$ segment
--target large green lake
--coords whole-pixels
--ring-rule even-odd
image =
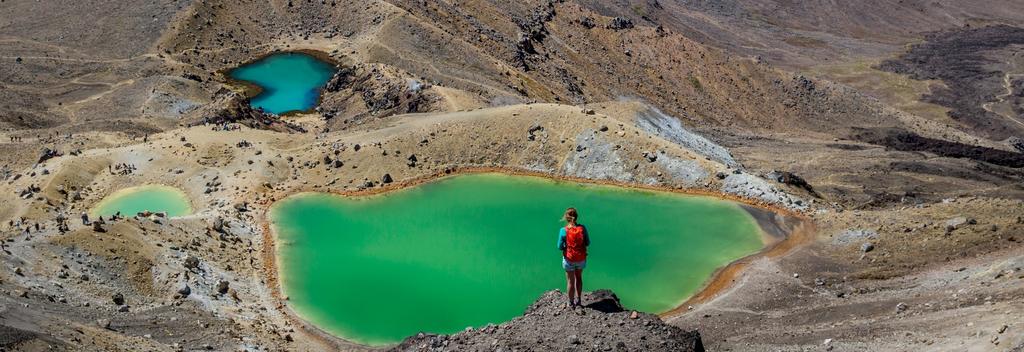
[[[177,188],[161,185],[144,185],[119,190],[107,196],[94,206],[91,212],[91,216],[110,216],[119,212],[124,216],[133,216],[139,212],[145,211],[156,212],[166,212],[168,216],[179,216],[188,215],[192,209],[187,195]]]
[[[710,198],[497,174],[476,174],[451,177],[407,189],[374,196],[346,197],[323,193],[302,193],[288,197],[271,206],[270,219],[278,240],[277,251],[282,288],[296,313],[320,328],[349,340],[372,345],[393,343],[421,331],[451,333],[473,326],[504,322],[518,315],[545,290],[565,288],[565,277],[556,243],[565,207],[578,207],[581,223],[588,227],[592,243],[584,276],[585,291],[608,287],[616,292],[627,307],[654,313],[671,310],[697,291],[716,269],[764,247],[756,221],[736,203]]]
[[[254,107],[262,108],[269,113],[282,114],[294,111],[303,111],[311,109],[317,105],[323,87],[332,76],[336,70],[334,66],[307,54],[296,52],[284,52],[270,55],[257,61],[245,65],[230,71],[229,76],[235,79],[249,82],[258,86],[263,90],[250,100],[250,104]]]

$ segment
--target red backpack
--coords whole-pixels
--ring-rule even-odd
[[[566,247],[564,255],[567,260],[573,262],[578,262],[586,260],[587,253],[586,252],[586,246],[583,226],[578,225],[571,227],[566,225]]]

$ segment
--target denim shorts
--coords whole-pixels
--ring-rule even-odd
[[[577,262],[572,262],[563,257],[562,264],[564,271],[570,271],[583,270],[586,266],[586,260],[581,261]]]

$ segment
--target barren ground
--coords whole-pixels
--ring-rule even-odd
[[[471,170],[493,170],[717,195],[808,219],[797,239],[729,268],[686,306],[659,317],[676,331],[698,330],[709,350],[1024,350],[1024,142],[1021,137],[1021,3],[993,0],[960,4],[953,1],[776,2],[404,1],[224,1],[143,1],[129,5],[95,1],[0,1],[0,268],[0,350],[366,350],[316,330],[291,314],[277,288],[273,236],[266,228],[265,213],[272,202],[296,191],[382,192],[443,175]],[[320,107],[311,113],[270,116],[247,107],[245,87],[225,79],[224,70],[281,50],[311,50],[339,65],[340,72],[326,86]],[[190,196],[195,213],[181,218],[133,217],[106,221],[97,231],[78,216],[114,190],[147,182],[176,186]],[[520,346],[536,315],[509,323],[504,346]],[[786,219],[769,212],[759,216],[767,232],[787,235]],[[554,349],[590,350],[609,346],[551,340],[537,344]],[[485,335],[465,334],[463,347],[488,350]],[[645,336],[655,330],[610,327],[619,336]],[[117,172],[119,163],[135,166],[132,173]]]

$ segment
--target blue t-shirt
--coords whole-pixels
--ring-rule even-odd
[[[567,246],[566,241],[566,237],[567,235],[565,227],[561,227],[558,239],[558,250],[565,251]],[[581,225],[582,224],[577,224],[577,226],[582,227],[583,230],[584,246],[589,246],[590,242],[588,232],[585,226]]]

